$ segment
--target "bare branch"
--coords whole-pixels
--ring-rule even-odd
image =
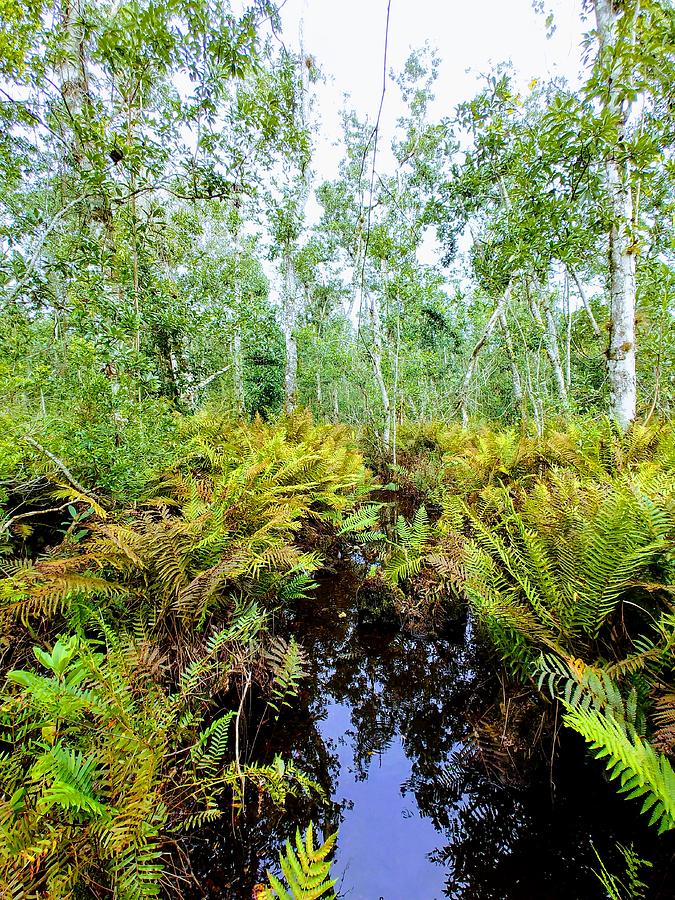
[[[96,500],[102,499],[98,495],[82,486],[74,477],[70,471],[61,460],[30,436],[26,435],[23,439],[40,452],[49,458],[54,464],[63,474],[67,480],[78,492],[86,497],[90,497]]]

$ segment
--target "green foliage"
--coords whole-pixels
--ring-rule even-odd
[[[673,749],[672,680],[675,640],[672,607],[675,553],[675,508],[671,499],[674,467],[671,428],[637,425],[622,435],[605,422],[583,429],[574,421],[564,430],[550,430],[537,440],[512,431],[493,432],[485,426],[464,432],[436,429],[436,439],[446,450],[444,479],[436,487],[436,497],[445,491],[444,512],[429,530],[422,511],[426,529],[413,565],[418,573],[434,575],[437,591],[445,573],[466,598],[510,671],[522,679],[537,677],[564,706],[563,723],[582,734],[598,758],[606,759],[610,775],[628,797],[643,799],[643,809],[661,832],[673,828],[674,775],[668,755]]]
[[[340,515],[337,522],[338,526],[337,537],[348,537],[363,543],[380,541],[384,539],[384,535],[379,529],[380,520],[379,513],[381,508],[380,504],[367,503],[360,506],[348,515]]]
[[[644,735],[645,727],[635,688],[631,689],[625,701],[618,687],[605,669],[586,666],[579,660],[563,662],[552,656],[541,661],[539,685],[547,678],[551,694],[559,696],[565,710],[562,721],[585,738],[597,759],[605,759],[610,779],[620,779],[619,790],[630,798],[644,798],[642,813],[650,813],[650,824],[657,824],[660,833],[675,828],[675,774],[668,759],[649,744]]]
[[[675,14],[664,0],[626,3],[578,90],[556,80],[520,90],[506,65],[487,75],[477,94],[440,122],[431,115],[440,59],[428,48],[413,52],[394,82],[403,107],[390,145],[396,172],[381,167],[371,123],[344,111],[344,152],[336,179],[317,188],[322,217],[310,231],[304,215],[313,185],[310,85],[320,78],[314,59],[292,54],[278,39],[280,13],[269,0],[255,0],[241,12],[214,0],[26,3],[0,0],[0,246],[0,618],[4,687],[0,768],[0,889],[9,896],[71,897],[106,890],[123,900],[159,895],[165,847],[174,833],[217,820],[226,801],[241,809],[250,785],[278,803],[317,787],[280,756],[263,765],[237,753],[242,715],[214,701],[228,687],[259,687],[276,715],[297,694],[306,664],[300,644],[268,635],[276,611],[311,593],[322,558],[312,547],[315,536],[370,544],[400,604],[419,617],[466,598],[512,672],[526,679],[542,675],[565,708],[564,721],[584,735],[627,793],[640,797],[661,830],[672,826],[672,771],[666,757],[675,751],[673,578],[675,573],[675,432],[657,419],[673,407],[673,106]],[[635,270],[637,357],[638,412],[646,418],[623,433],[605,419],[611,384],[607,336],[617,333],[615,251],[621,242]],[[323,420],[348,422],[415,512],[387,528],[351,430]],[[324,878],[324,848],[313,852],[311,828],[281,862],[287,880]],[[607,164],[614,164],[628,210],[622,227],[611,207]],[[421,262],[433,228],[443,251],[432,264]],[[316,413],[272,418],[299,399]],[[283,373],[298,345],[297,393]],[[497,429],[480,423],[481,418],[515,424]],[[301,896],[328,893],[318,881]]]
[[[268,870],[269,886],[263,895],[268,900],[317,900],[322,897],[330,900],[336,896],[332,889],[336,881],[330,878],[330,862],[327,858],[331,852],[337,838],[337,831],[330,835],[322,845],[315,849],[313,825],[311,822],[303,836],[297,828],[295,839],[295,848],[288,839],[284,850],[279,855],[280,864],[284,882]]]
[[[481,517],[468,510],[475,537],[466,547],[466,592],[481,614],[507,628],[515,628],[555,649],[566,645],[571,651],[596,639],[626,592],[641,582],[654,582],[652,575],[660,567],[666,577],[675,521],[667,496],[666,479],[648,474],[640,477],[618,477],[604,485],[583,483],[573,475],[553,473],[548,482],[534,485],[518,511],[503,487],[484,495],[487,509]]]
[[[2,741],[14,749],[0,758],[0,781],[5,799],[0,803],[0,883],[7,889],[28,891],[47,890],[56,897],[69,896],[66,886],[86,886],[94,878],[102,878],[122,898],[158,896],[162,867],[164,833],[194,828],[223,815],[218,800],[230,791],[237,806],[243,805],[247,783],[279,805],[290,795],[321,790],[300,771],[277,756],[271,766],[241,765],[232,756],[228,737],[235,713],[231,710],[203,722],[212,705],[213,690],[232,669],[243,642],[251,642],[250,610],[242,610],[227,629],[210,635],[197,659],[178,672],[176,688],[171,688],[152,645],[106,632],[108,644],[96,646],[76,636],[58,640],[50,653],[35,647],[35,656],[50,671],[47,677],[26,669],[9,672],[8,682],[15,687],[4,695],[1,711]]]
[[[0,588],[5,627],[21,631],[24,626],[56,635],[64,620],[77,633],[34,648],[34,656],[46,675],[26,665],[9,671],[0,709],[3,751],[0,760],[0,886],[10,892],[46,891],[57,899],[100,882],[124,900],[160,895],[166,842],[174,835],[219,819],[226,801],[241,811],[250,792],[282,807],[291,795],[322,794],[320,787],[289,761],[276,754],[268,764],[245,759],[239,746],[242,712],[218,707],[223,684],[240,683],[244,693],[254,680],[267,692],[269,707],[278,715],[297,693],[307,665],[298,641],[267,637],[268,609],[306,594],[321,558],[293,543],[303,523],[314,521],[333,529],[351,518],[370,482],[347,429],[315,425],[304,415],[272,423],[233,424],[226,419],[203,414],[182,424],[182,447],[143,503],[130,510],[107,513],[93,500],[84,535],[75,540],[70,536],[46,558],[8,567]],[[82,519],[74,505],[73,529]]]
[[[428,545],[431,532],[428,516],[424,506],[420,506],[409,524],[402,516],[397,517],[393,539],[390,543],[390,551],[384,567],[384,573],[387,580],[394,585],[419,573],[425,553],[428,549]]]
[[[298,685],[306,673],[306,659],[302,649],[294,638],[287,641],[280,637],[275,637],[271,642],[266,654],[272,678],[269,705],[279,714],[281,706],[290,706],[289,698],[297,695]]]
[[[118,615],[121,606],[131,616],[140,614],[161,633],[202,628],[211,615],[223,615],[242,595],[263,601],[303,596],[312,584],[310,575],[321,563],[315,551],[303,551],[292,542],[304,521],[333,522],[336,516],[348,514],[368,485],[368,475],[346,429],[314,425],[306,416],[267,424],[258,419],[249,425],[233,425],[226,419],[204,414],[183,423],[183,449],[171,469],[155,484],[155,495],[146,500],[142,507],[112,521],[98,520],[89,524],[90,536],[78,543],[78,554],[36,563],[5,581],[1,611],[13,621],[39,616],[52,617],[69,609],[72,597],[100,596],[100,606],[89,605],[89,615]],[[86,606],[79,606],[78,623],[85,624]]]
[[[564,723],[580,733],[587,740],[596,758],[605,760],[610,779],[619,779],[619,791],[630,799],[643,798],[642,813],[650,813],[650,824],[656,824],[660,833],[675,828],[675,772],[665,756],[656,752],[628,723],[594,709],[579,707],[568,709],[563,718]]]
[[[609,900],[642,900],[646,895],[647,886],[641,879],[641,868],[651,868],[652,863],[640,857],[632,846],[624,847],[618,843],[617,847],[623,858],[625,866],[625,880],[621,880],[618,876],[610,872],[595,849],[594,850],[600,865],[600,870],[595,873],[605,889]]]

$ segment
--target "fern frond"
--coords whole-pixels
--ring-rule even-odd
[[[657,825],[659,834],[675,828],[675,772],[667,758],[658,753],[629,726],[613,717],[590,707],[577,706],[568,708],[563,718],[565,724],[577,731],[586,739],[597,758],[605,760],[610,779],[619,779],[619,791],[631,798],[644,798],[642,813],[650,813],[650,825]]]
[[[268,871],[269,886],[263,896],[269,900],[318,900],[322,898],[334,900],[335,896],[333,890],[336,880],[330,878],[330,863],[327,859],[333,849],[337,836],[337,831],[329,836],[321,846],[314,848],[313,841],[313,826],[311,822],[303,837],[297,828],[294,847],[287,839],[284,850],[279,855],[280,867],[285,883],[284,885],[276,875]]]

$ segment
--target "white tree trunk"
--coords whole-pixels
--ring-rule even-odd
[[[384,447],[388,451],[391,445],[391,405],[388,391],[382,368],[383,346],[382,332],[378,300],[375,292],[370,292],[367,299],[369,315],[372,333],[372,348],[370,352],[375,376],[380,393],[384,417],[383,440]]]
[[[595,0],[595,8],[600,54],[613,61],[608,76],[605,109],[617,122],[615,144],[605,159],[606,185],[612,217],[609,239],[609,262],[611,310],[610,323],[611,327],[607,361],[607,367],[610,390],[610,414],[625,431],[636,415],[635,306],[636,294],[635,259],[632,235],[633,205],[629,166],[620,159],[626,122],[630,108],[628,102],[623,102],[620,72],[616,71],[618,29],[621,13],[617,0]]]
[[[504,308],[502,308],[499,317],[499,321],[512,372],[512,383],[514,398],[520,410],[523,421],[525,421],[525,411],[523,399],[523,394],[522,383],[518,367],[512,339],[507,320]]]
[[[498,302],[485,327],[481,336],[475,345],[471,353],[460,388],[460,406],[462,421],[464,427],[468,426],[468,390],[474,374],[477,361],[483,347],[489,338],[504,312],[512,291],[512,286],[510,282],[506,290]]]
[[[572,316],[570,294],[569,278],[566,275],[564,290],[564,305],[566,321],[565,363],[565,377],[567,390],[570,391],[571,387],[571,354],[572,332]]]
[[[284,383],[285,402],[284,407],[287,414],[293,413],[297,406],[297,377],[298,359],[296,329],[300,300],[300,288],[296,274],[292,248],[290,244],[286,244],[282,261],[283,281],[283,329],[286,353]],[[299,36],[301,63],[300,101],[298,106],[299,128],[308,127],[309,97],[309,69],[307,65],[304,47],[304,11],[299,26]],[[300,174],[299,184],[298,211],[300,218],[304,221],[307,202],[311,187],[311,170],[308,163]]]
[[[568,406],[568,395],[558,345],[557,331],[554,317],[549,300],[544,293],[542,304],[544,309],[545,321],[542,315],[535,289],[531,285],[528,289],[528,296],[531,312],[537,324],[542,331],[544,346],[552,368],[559,397],[564,407]]]
[[[243,360],[241,342],[241,329],[238,317],[235,323],[233,342],[233,369],[235,396],[235,400],[238,414],[241,415],[244,411],[245,406],[244,383]]]
[[[575,270],[568,267],[568,271],[574,282],[578,293],[588,317],[592,328],[597,337],[601,335],[601,330],[594,315],[585,291],[582,286]]]
[[[241,324],[243,301],[241,262],[241,250],[238,219],[233,233],[234,253],[234,274],[233,297],[234,330],[232,348],[233,377],[234,383],[235,401],[238,415],[242,415],[245,409],[244,373],[243,362]]]
[[[82,155],[82,144],[79,130],[86,100],[88,87],[84,45],[83,4],[82,0],[61,0],[61,22],[63,30],[63,58],[59,68],[59,88],[66,110],[66,115],[70,119],[72,132],[71,149],[75,161],[80,164]]]
[[[297,408],[297,343],[295,332],[297,312],[296,282],[291,250],[288,246],[285,251],[282,263],[283,271],[283,331],[286,351],[284,381],[284,393],[285,399],[284,406],[286,414],[290,414]]]

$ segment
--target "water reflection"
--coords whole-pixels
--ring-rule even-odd
[[[492,768],[473,751],[473,724],[494,701],[499,687],[491,667],[480,658],[469,628],[448,638],[429,640],[408,634],[367,635],[355,626],[354,601],[359,574],[348,570],[324,583],[317,599],[300,605],[288,626],[307,650],[310,671],[297,705],[266,733],[262,753],[280,749],[322,785],[331,802],[323,806],[300,800],[276,818],[238,823],[237,873],[224,894],[206,891],[203,896],[250,897],[251,885],[261,868],[274,862],[281,839],[312,819],[325,830],[341,828],[334,873],[339,879],[340,896],[356,900],[439,900],[446,897],[467,900],[557,900],[606,896],[592,871],[597,864],[591,841],[611,868],[616,858],[615,840],[634,844],[653,860],[656,848],[666,858],[673,845],[650,834],[635,812],[604,783],[598,765],[587,762],[582,746],[571,736],[553,769],[549,764],[550,745],[532,758],[520,785],[498,762]],[[673,895],[656,886],[650,896],[662,900]],[[655,882],[668,870],[655,865]]]

